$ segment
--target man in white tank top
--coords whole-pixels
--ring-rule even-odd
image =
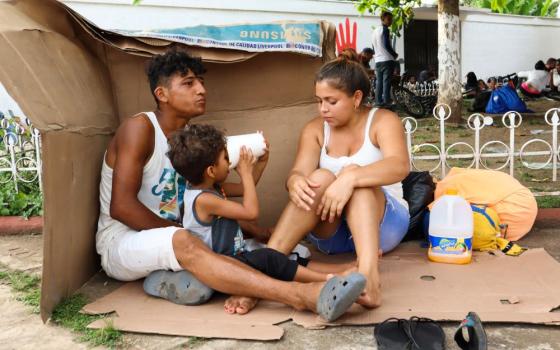
[[[148,276],[144,283],[144,290],[149,294],[182,304],[200,304],[209,299],[214,289],[232,295],[245,295],[281,302],[299,309],[317,310],[318,305],[332,302],[319,296],[323,287],[330,289],[332,285],[321,283],[297,284],[272,279],[235,260],[214,253],[199,239],[180,227],[180,207],[184,182],[174,170],[166,154],[168,148],[167,139],[171,133],[185,127],[189,120],[205,113],[206,93],[202,76],[205,70],[200,59],[192,58],[185,52],[174,49],[152,58],[147,70],[151,90],[157,104],[155,112],[141,113],[123,122],[110,142],[103,162],[100,187],[100,214],[96,239],[97,252],[101,255],[101,265],[109,276],[124,281],[132,281]],[[251,299],[238,297],[230,299],[229,304],[237,313],[246,313],[255,305]],[[339,299],[355,298],[342,290]]]

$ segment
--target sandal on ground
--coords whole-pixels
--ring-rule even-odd
[[[456,342],[462,350],[487,350],[487,337],[481,321],[477,314],[474,312],[469,312],[465,318],[461,323],[456,332],[454,338]],[[465,340],[463,330],[466,328],[468,335],[468,340]]]
[[[346,311],[358,298],[364,289],[366,282],[366,278],[362,274],[354,272],[344,276],[334,276],[327,281],[321,290],[317,303],[317,313],[328,322],[334,321],[346,312]]]
[[[413,341],[409,337],[407,333],[408,323],[407,319],[390,318],[375,326],[374,331],[374,335],[379,350],[389,350],[412,349]]]
[[[393,318],[388,319],[375,327],[374,331],[374,335],[376,339],[379,350],[443,350],[445,347],[445,335],[441,327],[435,321],[426,318],[412,317],[409,320]]]
[[[416,317],[414,316],[409,319],[410,335],[418,349],[427,350],[443,350],[445,347],[445,334],[440,325],[431,319]]]

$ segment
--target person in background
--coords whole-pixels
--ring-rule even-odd
[[[528,97],[540,97],[545,89],[549,80],[549,72],[546,71],[546,64],[541,60],[534,65],[534,70],[528,71],[523,71],[518,73],[517,75],[522,78],[527,78],[527,81],[522,83],[520,89],[523,94]]]
[[[361,51],[359,55],[360,61],[366,70],[370,70],[371,69],[370,62],[373,58],[374,54],[373,48],[367,47]]]
[[[423,70],[419,73],[418,80],[419,83],[425,83],[430,82],[437,79],[434,65],[429,64],[425,70]]]
[[[472,71],[466,74],[467,81],[464,87],[465,93],[465,97],[468,98],[472,98],[476,96],[478,94],[479,90],[477,75]]]
[[[383,107],[389,107],[391,104],[391,82],[394,72],[395,60],[397,59],[398,55],[392,47],[390,37],[389,28],[393,22],[393,16],[391,12],[384,11],[381,15],[382,26],[376,28],[373,33],[372,40],[374,55],[376,75],[376,87],[375,96],[377,105]]]
[[[546,70],[550,72],[555,70],[557,62],[558,61],[554,58],[548,58],[545,65],[546,66]]]
[[[483,91],[484,91],[488,90],[488,86],[487,85],[484,81],[483,79],[479,79],[478,82],[478,87],[480,92]]]
[[[496,78],[494,77],[490,77],[489,79],[488,77],[487,84],[488,90],[492,91],[496,89],[498,87],[498,83]]]
[[[470,108],[469,109],[470,112],[480,112],[484,113],[489,100],[490,100],[492,93],[497,87],[497,79],[494,77],[492,77],[487,79],[487,85],[479,78],[478,83],[479,93],[475,96]]]
[[[556,65],[556,69],[557,70],[553,71],[553,85],[556,89],[556,91],[560,91],[560,57],[557,61]]]
[[[410,77],[409,75],[406,81],[405,85],[409,90],[413,90],[416,88],[417,82],[416,76],[412,75]],[[406,76],[406,73],[405,74]]]
[[[549,75],[549,85],[551,92],[554,96],[556,96],[560,95],[560,59],[557,59],[555,67],[551,71]]]

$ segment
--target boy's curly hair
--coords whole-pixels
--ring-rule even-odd
[[[148,77],[150,88],[156,102],[156,103],[160,104],[153,91],[159,86],[164,85],[168,83],[170,77],[176,74],[184,76],[191,70],[195,76],[199,76],[207,72],[202,63],[201,58],[191,56],[185,51],[180,50],[176,47],[174,47],[162,54],[154,55],[148,62],[146,68],[146,73]]]
[[[221,152],[226,149],[226,139],[223,133],[211,125],[203,124],[195,124],[193,125],[188,125],[182,130],[176,132],[170,137],[169,144],[169,150],[167,154],[175,170],[187,180],[191,185],[197,185],[203,182],[206,169],[215,164]]]

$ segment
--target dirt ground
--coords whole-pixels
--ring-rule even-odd
[[[286,331],[282,340],[271,342],[242,341],[213,339],[205,339],[125,333],[123,349],[235,349],[239,348],[254,349],[376,349],[373,333],[374,326],[353,326],[335,327],[322,330],[308,330],[298,326],[291,322],[281,324]],[[0,349],[78,349],[87,347],[75,340],[77,336],[62,328],[49,324],[43,325],[38,315],[32,314],[27,307],[15,300],[8,286],[0,285],[0,305],[2,309],[2,316],[0,320]],[[522,324],[485,324],[489,340],[489,349],[550,350],[560,349],[560,327]],[[42,256],[42,235],[0,236],[0,262],[12,269],[24,270],[33,273],[39,273]],[[560,261],[560,231],[556,223],[539,223],[520,244],[530,247],[544,247],[556,260]],[[86,284],[80,291],[91,300],[98,298],[119,287],[120,283],[106,277],[103,273],[99,273]],[[457,323],[441,323],[446,334],[447,349],[458,349],[453,340],[453,336]]]

